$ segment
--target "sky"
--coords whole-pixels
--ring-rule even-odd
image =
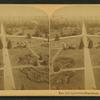
[[[35,4],[36,5],[0,5],[0,16],[4,17],[4,16],[8,17],[6,16],[48,16],[46,15],[55,16],[76,17],[78,18],[79,17],[85,17],[83,16],[87,17],[98,16],[99,18],[100,14],[100,5],[41,5],[43,4],[39,5]]]
[[[5,17],[9,16],[7,17],[12,16],[47,16],[47,14],[43,11],[41,9],[37,9],[33,7],[28,7],[26,6],[27,7],[23,6],[18,5],[20,6],[14,5],[9,6],[11,5],[0,5],[0,16],[7,16]]]
[[[57,16],[70,17],[76,18],[83,17],[100,17],[100,5],[98,6],[84,6],[80,5],[82,6],[66,6],[56,10],[55,11],[53,14],[53,16]]]

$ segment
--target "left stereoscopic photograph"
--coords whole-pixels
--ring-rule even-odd
[[[49,42],[48,44],[49,38],[48,40],[49,32],[49,22],[48,15],[43,11],[39,9],[29,7],[13,6],[0,6],[0,90],[45,90],[49,89]]]

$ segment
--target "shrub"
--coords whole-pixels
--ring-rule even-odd
[[[12,47],[11,41],[9,39],[7,46],[8,49],[11,49]]]
[[[54,72],[56,72],[60,71],[61,65],[60,64],[56,64],[58,65],[54,66]]]
[[[38,66],[38,62],[36,60],[33,64],[34,66]]]
[[[81,39],[79,47],[79,49],[83,49],[84,45],[83,40]]]
[[[3,47],[3,45],[0,39],[0,49],[4,48]]]
[[[30,39],[31,39],[31,35],[29,34],[27,34],[27,38]]]
[[[88,48],[92,48],[93,46],[93,41],[91,40],[89,40],[89,43]]]
[[[55,39],[55,41],[59,41],[60,38],[58,34],[56,34]]]

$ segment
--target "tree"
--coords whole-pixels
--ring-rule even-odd
[[[63,45],[63,50],[66,50],[67,49],[66,44],[65,42]]]
[[[29,39],[31,39],[31,36],[28,32],[27,37]]]
[[[43,59],[42,55],[39,55],[39,60],[43,60]]]
[[[58,34],[56,34],[55,39],[55,41],[59,41],[60,38]]]
[[[81,39],[79,47],[79,49],[83,49],[84,45],[83,40]]]
[[[45,60],[44,60],[39,64],[44,65],[48,65],[48,62]]]
[[[36,31],[33,35],[33,37],[36,36],[34,37],[39,37],[40,35],[40,30],[39,29],[37,30]]]
[[[56,72],[60,71],[61,67],[62,67],[60,63],[57,63],[54,67],[54,72]]]
[[[0,49],[4,48],[3,47],[3,45],[0,39]]]
[[[89,43],[88,48],[92,48],[93,46],[93,41],[91,40],[89,40]]]
[[[33,64],[34,66],[38,66],[38,62],[36,60]]]
[[[7,46],[8,49],[11,49],[12,47],[11,41],[9,39]]]

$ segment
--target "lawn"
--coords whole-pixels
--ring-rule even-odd
[[[31,68],[25,68],[23,69],[17,69],[13,70],[13,72],[16,88],[18,90],[44,90],[49,89],[49,82],[48,82],[49,80],[49,76],[48,75],[50,74],[42,72],[39,70]]]
[[[68,50],[62,50],[62,52],[60,52],[60,53],[56,59],[55,60],[53,66],[54,64],[54,68],[58,66],[63,66],[60,68],[65,68],[63,69],[70,68],[75,68],[84,67],[84,59],[83,50],[75,49],[76,50],[72,50],[66,49]]]
[[[90,50],[90,54],[93,67],[94,66],[100,66],[100,48],[96,49],[97,48],[93,48]]]
[[[3,54],[1,48],[0,51],[0,67],[3,67]]]
[[[100,69],[94,69],[94,73],[96,85],[96,89],[99,90],[100,90]]]
[[[21,36],[17,37],[10,37],[10,36],[6,39],[11,41],[13,46],[15,46],[18,42],[21,43],[27,43],[31,45],[31,47],[35,47],[40,46],[44,44],[46,44],[48,43],[44,40],[36,38],[38,37],[29,39],[26,37],[19,37]],[[47,46],[48,48],[48,45]]]
[[[17,62],[19,61],[19,57],[23,57],[28,54],[32,54],[31,55],[33,54],[26,48],[18,48],[14,49],[10,49],[9,51],[9,54],[12,66],[14,66],[21,65]]]
[[[90,38],[93,42],[93,48],[90,49],[90,55],[92,62],[93,66],[97,66],[100,65],[100,59],[99,61],[100,55],[100,37],[89,37],[89,40]]]
[[[20,38],[12,37],[14,38],[10,37],[9,36],[8,40],[11,40],[13,48],[14,47],[15,47],[18,42],[20,43],[24,43],[28,42],[29,46],[30,44],[31,49],[38,53],[44,54],[48,54],[49,52],[49,46],[48,42],[47,42],[44,40],[35,38],[29,39],[28,39],[24,37],[23,38],[19,37]]]
[[[31,47],[32,50],[36,53],[38,54],[36,55],[40,55],[45,56],[45,55],[49,56],[49,48],[40,46],[36,46],[38,47]]]
[[[75,90],[73,89],[77,90],[84,89],[84,71],[63,71],[65,72],[60,72],[57,74],[52,75],[50,79],[51,79],[51,89],[54,90],[72,90],[70,89]]]
[[[0,70],[0,90],[3,90],[4,88],[4,71],[2,70]]]

